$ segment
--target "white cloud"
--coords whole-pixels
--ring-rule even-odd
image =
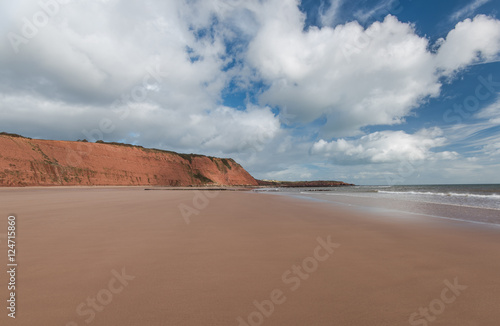
[[[142,145],[175,150],[209,153],[232,153],[259,152],[280,133],[280,122],[270,109],[250,105],[244,112],[228,107],[218,107],[208,111],[192,114],[177,110],[166,110],[153,103],[134,104],[129,107],[122,106],[113,112],[94,105],[73,105],[63,102],[43,100],[37,97],[0,95],[0,110],[2,114],[2,123],[8,126],[19,126],[3,129],[7,131],[37,137],[57,139],[60,133],[65,135],[63,139],[73,140],[86,138],[90,141],[97,140],[135,142],[139,140]],[[101,128],[103,119],[109,121],[109,127]],[[53,127],[57,120],[57,128]]]
[[[480,7],[487,3],[491,1],[492,0],[474,0],[466,6],[455,12],[450,16],[450,20],[455,21],[464,17],[465,16],[472,14]]]
[[[324,137],[360,135],[360,128],[371,125],[388,125],[399,124],[428,98],[439,96],[441,87],[440,76],[449,76],[470,64],[492,60],[500,51],[500,21],[482,15],[459,24],[441,43],[437,54],[430,52],[428,40],[417,35],[412,24],[403,23],[393,16],[387,16],[383,22],[375,22],[365,30],[356,22],[330,27],[303,29],[304,16],[286,0],[280,8],[274,8],[249,47],[248,60],[271,87],[261,95],[261,103],[279,107],[295,117],[294,123],[308,123],[324,116],[328,122],[320,129]]]
[[[277,135],[280,129],[280,124],[278,118],[276,118],[269,108],[262,108],[254,106],[250,106],[244,111],[240,111],[227,107],[220,107],[211,112],[207,115],[198,115],[191,118],[196,124],[189,129],[198,131],[201,130],[201,134],[194,138],[194,145],[202,148],[219,150],[225,153],[252,151],[261,151],[267,143]],[[197,143],[201,140],[201,144]]]
[[[400,6],[400,2],[397,0],[382,0],[372,8],[368,9],[358,9],[354,14],[358,21],[365,23],[371,19],[376,20],[385,16],[390,13],[396,13],[400,11],[402,7]]]
[[[252,23],[253,15],[241,1],[199,1],[191,2],[175,1],[147,1],[139,3],[97,2],[71,2],[58,8],[58,12],[25,44],[21,43],[17,54],[6,39],[2,40],[4,46],[0,46],[0,96],[4,97],[1,105],[3,125],[12,127],[16,132],[48,138],[78,139],[85,138],[83,130],[90,131],[98,129],[101,119],[110,118],[116,127],[112,133],[103,134],[105,140],[130,140],[131,131],[139,137],[133,140],[145,145],[198,151],[234,152],[259,151],[279,132],[279,121],[268,108],[249,105],[244,112],[221,105],[221,96],[238,67],[226,71],[228,60],[224,40],[254,33],[258,23]],[[41,9],[35,0],[17,6],[18,19],[8,28],[22,36],[23,17],[30,18]],[[214,25],[214,14],[221,20]],[[133,94],[140,94],[142,99],[136,100]],[[91,135],[97,137],[101,133],[97,132]]]
[[[114,131],[102,134],[105,140],[135,142],[145,146],[211,154],[228,153],[262,175],[286,178],[317,178],[330,172],[312,165],[330,154],[330,162],[394,164],[402,159],[443,160],[456,158],[455,152],[433,152],[454,134],[440,134],[431,128],[411,135],[405,132],[385,131],[363,135],[363,126],[400,124],[430,97],[439,96],[442,76],[451,77],[469,65],[496,59],[500,48],[500,21],[484,16],[461,22],[436,46],[417,34],[414,26],[390,16],[365,28],[356,22],[337,25],[342,0],[331,0],[331,7],[319,17],[325,27],[304,29],[306,16],[299,9],[299,0],[216,0],[168,1],[146,0],[141,2],[111,1],[70,1],[32,38],[15,53],[5,37],[0,42],[0,129],[36,137],[62,139],[88,138],[82,131],[95,132],[104,117],[113,121]],[[0,3],[0,31],[4,34],[10,31],[21,33],[24,17],[30,19],[40,8],[37,0]],[[223,96],[234,91],[229,86],[238,85],[236,91],[257,91],[260,105],[251,105],[253,93],[248,96],[250,103],[239,110],[226,106]],[[371,10],[357,13],[360,20],[369,19],[396,1],[382,0]],[[144,88],[147,97],[140,101],[127,99],[152,73],[156,76]],[[482,162],[487,148],[479,144],[478,162]],[[492,108],[487,118],[490,125],[497,121]],[[349,176],[347,167],[343,171],[330,177]],[[276,117],[270,107],[280,108],[280,115]],[[262,82],[266,86],[257,90],[252,87]],[[363,136],[359,138],[330,140],[349,136]],[[316,157],[307,155],[312,146]],[[368,173],[373,177],[378,169],[371,169]],[[364,169],[351,172],[362,176]],[[290,169],[290,162],[299,162]]]
[[[436,58],[436,65],[439,70],[442,70],[444,75],[449,75],[471,64],[494,61],[498,60],[500,56],[500,21],[493,18],[482,15],[478,15],[473,20],[469,19],[459,22],[453,30],[449,32],[445,40],[438,41],[441,45],[438,50]]]
[[[160,2],[151,0],[139,4],[70,2],[27,44],[22,44],[20,53],[16,55],[8,45],[0,48],[4,73],[0,85],[20,93],[38,93],[41,99],[55,99],[76,104],[90,102],[106,106],[114,100],[128,94],[148,76],[147,71],[159,66],[162,72],[161,82],[148,88],[148,100],[167,112],[179,110],[187,114],[199,114],[219,107],[223,91],[231,80],[244,87],[261,78],[271,87],[260,96],[261,106],[278,106],[282,112],[287,111],[286,124],[302,124],[326,117],[326,123],[320,130],[323,137],[361,135],[360,128],[371,125],[390,125],[402,123],[426,98],[438,96],[440,92],[439,71],[449,74],[479,60],[490,60],[500,51],[500,22],[484,16],[462,22],[442,41],[437,54],[430,53],[427,39],[417,35],[412,25],[401,22],[391,15],[365,29],[356,22],[330,27],[304,29],[305,15],[298,9],[298,0],[241,1],[177,1]],[[225,70],[232,57],[228,55],[225,41],[242,39],[250,42],[248,48],[243,44],[236,55],[237,62],[231,69]],[[38,8],[34,0],[24,5],[21,13],[28,17]],[[342,2],[333,0],[331,11],[336,11]],[[22,17],[12,30],[22,26]],[[379,4],[386,6],[393,1],[383,1]]]
[[[446,138],[442,137],[443,133],[441,129],[437,128],[431,129],[423,129],[414,134],[408,134],[402,131],[385,131],[377,132],[366,135],[354,140],[349,140],[341,139],[329,142],[320,140],[312,146],[311,153],[317,155],[323,155],[338,164],[353,164],[394,163],[406,161],[411,162],[433,159],[453,159],[457,157],[457,153],[444,151],[439,153],[432,152],[431,149],[442,146],[446,144]]]
[[[499,156],[500,154],[500,137],[496,137],[495,142],[490,143],[486,145],[482,148],[483,153],[491,157],[492,156]],[[494,160],[497,161],[498,157]]]
[[[164,72],[161,84],[161,98],[156,99],[169,109],[202,110],[201,104],[212,107],[220,98],[220,92],[226,85],[228,77],[222,70],[226,63],[221,57],[226,52],[222,37],[197,38],[192,31],[193,25],[202,28],[205,19],[204,15],[197,16],[193,11],[196,7],[188,5],[181,1],[147,1],[143,3],[124,3],[72,2],[60,7],[59,12],[26,44],[21,44],[17,55],[6,39],[0,51],[4,69],[16,72],[16,78],[21,85],[18,90],[25,88],[30,81],[35,80],[32,90],[41,92],[43,96],[52,97],[54,91],[68,101],[82,100],[111,101],[139,84],[147,74],[147,69],[159,65]],[[51,87],[51,93],[47,94],[35,83],[41,75]],[[23,22],[20,16],[18,25],[12,26],[12,31],[22,32]],[[25,17],[31,17],[28,9]],[[36,13],[35,6],[30,10]],[[194,63],[192,57],[198,58]]]
[[[500,97],[498,100],[480,111],[474,116],[477,119],[488,119],[490,124],[496,125],[500,125]]]
[[[342,6],[344,0],[329,0],[329,6],[326,10],[324,9],[325,5],[323,1],[319,9],[320,13],[319,19],[322,26],[333,26],[336,24],[340,7]]]
[[[292,164],[283,169],[277,170],[273,170],[268,172],[264,175],[263,179],[268,179],[286,181],[311,180],[312,176],[314,175],[312,171],[306,167],[296,164]]]

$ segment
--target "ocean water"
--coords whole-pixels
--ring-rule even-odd
[[[479,223],[491,224],[500,226],[500,184],[488,184],[486,185],[415,185],[379,186],[362,186],[327,188],[274,188],[258,189],[259,192],[271,192],[337,203],[363,209],[376,210],[382,212],[386,211],[411,213],[443,218],[447,218]]]

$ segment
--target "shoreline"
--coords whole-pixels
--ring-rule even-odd
[[[494,227],[500,227],[500,219],[492,221],[488,221],[474,220],[456,216],[445,216],[446,214],[439,215],[423,212],[417,212],[408,210],[404,210],[393,207],[385,207],[381,205],[377,206],[364,203],[351,203],[345,201],[321,198],[311,194],[296,193],[278,192],[262,192],[270,195],[287,196],[301,200],[310,200],[325,203],[329,203],[335,206],[340,206],[357,211],[366,212],[370,214],[374,214],[381,215],[385,214],[396,215],[411,215],[450,220],[454,221],[478,224]],[[474,212],[488,212],[492,215],[496,215],[500,216],[500,210],[492,208],[482,208],[471,206],[460,206],[451,204],[443,203],[423,202],[428,206],[433,207],[448,206],[450,211],[455,212],[455,214],[461,213],[465,215],[474,216]],[[341,196],[349,198],[349,196],[345,196],[342,194],[338,194],[339,198]],[[316,194],[320,196],[324,194]]]
[[[431,325],[479,324],[492,325],[498,320],[500,281],[497,277],[500,263],[495,257],[500,252],[499,229],[421,216],[406,217],[367,213],[332,204],[247,191],[152,191],[143,191],[144,187],[126,187],[102,189],[77,187],[73,190],[52,188],[22,188],[17,191],[0,191],[0,217],[15,213],[17,217],[19,258],[18,281],[19,310],[15,320],[8,319],[6,310],[0,317],[1,325],[85,325],[87,319],[94,325],[247,325],[251,317],[265,325],[409,325],[426,319],[419,311],[423,306],[435,319]],[[183,205],[197,211],[186,224],[180,209]],[[458,293],[447,292],[448,303],[441,300],[440,294],[450,284]],[[8,273],[1,273],[0,284],[6,284]],[[6,243],[0,238],[0,251],[6,251]],[[204,200],[196,194],[205,194]]]

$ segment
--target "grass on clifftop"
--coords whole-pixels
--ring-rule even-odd
[[[0,132],[0,135],[13,137],[17,138],[32,139],[32,138],[21,136],[23,135],[16,134],[14,133]]]
[[[115,142],[106,142],[102,140],[98,140],[94,143],[109,145],[126,147],[133,148],[137,148],[142,150],[146,152],[150,152],[165,153],[179,156],[184,159],[192,163],[192,159],[195,157],[206,157],[212,160],[220,158],[204,155],[191,153],[191,154],[178,153],[173,151],[164,150],[152,148],[146,148],[142,146],[138,145],[134,145],[125,143]],[[23,136],[18,134],[5,132],[0,132],[0,135],[11,137],[27,139],[31,139],[33,138]],[[234,162],[232,159],[226,158],[221,158],[222,163],[230,169],[232,168],[229,162],[231,161]],[[84,142],[88,143],[87,139],[81,139],[83,140],[78,139],[77,142]]]

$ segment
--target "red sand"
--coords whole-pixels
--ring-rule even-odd
[[[197,193],[188,191],[145,191],[141,188],[5,188],[0,190],[0,249],[3,269],[7,269],[6,241],[7,215],[17,214],[17,309],[15,321],[7,317],[7,272],[0,273],[0,291],[5,306],[0,317],[0,325],[87,325],[86,318],[91,325],[238,325],[237,317],[255,319],[248,325],[339,325],[343,326],[410,325],[409,318],[414,313],[414,325],[497,325],[500,320],[500,230],[479,225],[420,217],[392,218],[348,211],[330,204],[304,201],[279,196],[239,192],[221,192],[214,198],[192,202]],[[192,208],[191,224],[187,225],[179,210],[180,203]],[[340,246],[329,252],[320,244],[329,238]],[[446,290],[455,280],[458,284],[468,287]],[[262,304],[265,314],[259,312],[253,301]],[[424,311],[433,322],[426,321]]]

